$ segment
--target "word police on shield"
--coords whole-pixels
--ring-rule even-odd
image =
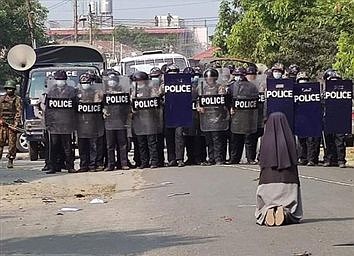
[[[71,99],[63,99],[47,98],[46,101],[47,101],[46,106],[51,109],[70,109],[74,107],[73,104],[73,100]]]
[[[192,74],[165,74],[164,77],[165,104],[165,121],[166,127],[172,128],[179,127],[192,127],[193,123],[192,98]]]
[[[161,107],[161,98],[159,97],[153,97],[151,98],[147,98],[141,99],[137,98],[132,100],[133,110],[140,110],[153,109]]]
[[[324,131],[327,133],[348,134],[352,134],[352,99],[353,85],[351,80],[332,80],[326,81],[325,88],[325,97],[324,120]]]
[[[292,130],[294,129],[294,94],[293,96],[294,81],[291,79],[267,79],[266,101],[267,105],[267,115],[276,112],[281,112],[285,114],[287,118],[289,124]]]
[[[295,135],[301,138],[312,137],[320,137],[322,130],[322,114],[321,103],[320,84],[316,82],[312,83],[302,83],[294,85],[294,106],[295,112],[294,116],[295,124]]]

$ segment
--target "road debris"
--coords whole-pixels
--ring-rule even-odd
[[[21,178],[17,178],[19,179],[14,180],[14,183],[19,183],[17,184],[25,183],[29,183],[29,182]]]
[[[174,182],[167,181],[165,182],[160,183],[160,185],[164,186],[168,185],[172,185],[173,183]]]
[[[63,216],[64,214],[60,212],[55,215],[58,215]]]
[[[189,195],[191,194],[188,192],[183,192],[181,193],[173,193],[168,195],[168,197],[180,196]]]
[[[76,212],[81,210],[83,209],[71,207],[63,207],[65,208],[61,208],[60,211],[63,212]]]
[[[86,196],[80,193],[77,194],[73,195],[77,198],[83,198]]]
[[[91,199],[90,204],[103,204],[108,202],[101,199],[97,198],[96,198],[92,200]]]
[[[44,197],[43,199],[42,197],[42,201],[45,203],[56,203],[56,200],[52,198],[48,197]]]
[[[222,216],[224,217],[220,217],[226,222],[231,222],[235,219],[232,217],[226,216]]]
[[[306,251],[302,253],[294,253],[293,256],[310,256],[313,254],[307,251]]]

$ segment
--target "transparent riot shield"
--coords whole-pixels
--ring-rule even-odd
[[[103,136],[104,132],[104,125],[102,112],[103,90],[103,85],[96,83],[94,84],[79,84],[77,94],[77,103],[76,107],[78,120],[77,121],[77,130],[79,138],[97,138]]]
[[[215,80],[209,79],[200,79],[198,87],[199,100],[198,103],[198,110],[200,114],[200,126],[201,130],[205,132],[214,131],[225,131],[229,129],[229,119],[230,119],[228,107],[228,97],[226,93],[226,85],[217,83]]]
[[[108,130],[118,130],[127,129],[129,125],[129,118],[131,110],[130,103],[130,94],[132,89],[129,77],[121,76],[120,75],[118,83],[114,85],[109,83],[105,80],[104,89],[104,116],[105,128]]]
[[[74,87],[67,85],[66,81],[58,81],[56,80],[52,83],[48,84],[47,91],[45,98],[45,109],[44,113],[46,129],[53,134],[69,134],[73,133],[76,128],[76,117],[75,104],[76,90]]]
[[[133,132],[137,135],[151,135],[158,134],[162,133],[163,128],[163,124],[162,103],[160,95],[160,86],[157,84],[155,84],[150,80],[144,81],[133,82],[133,87],[131,95],[132,102],[131,102],[133,114],[132,115],[132,126]]]

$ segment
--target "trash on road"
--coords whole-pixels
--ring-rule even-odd
[[[244,205],[239,205],[236,207],[241,208],[252,207],[256,207],[256,205],[254,204],[242,204]]]
[[[90,204],[103,204],[108,202],[101,199],[97,198],[96,198],[92,200],[91,199]]]
[[[56,203],[56,200],[52,198],[48,197],[44,197],[43,199],[42,197],[42,201],[45,203]]]
[[[222,216],[224,217],[220,217],[226,222],[231,222],[235,219],[232,217],[226,216]]]
[[[63,207],[65,208],[61,208],[60,211],[63,212],[76,212],[81,210],[83,209],[71,207]]]
[[[65,214],[58,212],[60,213],[55,214],[58,215],[60,215],[61,216]]]
[[[77,198],[82,198],[86,196],[80,193],[73,195]]]
[[[163,185],[164,186],[173,184],[173,182],[167,181],[165,182],[160,183],[160,185]]]
[[[313,254],[307,251],[306,251],[302,253],[294,253],[293,256],[310,256]]]
[[[188,192],[184,192],[182,193],[173,193],[168,195],[168,197],[180,196],[189,195],[191,194]]]
[[[14,180],[14,183],[29,183],[29,182],[21,178],[17,178],[19,179]]]

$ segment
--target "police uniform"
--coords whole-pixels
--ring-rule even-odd
[[[7,168],[13,168],[13,161],[16,156],[16,151],[17,133],[16,129],[21,123],[22,107],[21,98],[15,94],[16,86],[16,82],[11,80],[7,80],[5,84],[4,88],[8,90],[12,90],[13,94],[7,92],[7,94],[3,96],[0,96],[0,160],[2,157],[3,149],[8,141],[8,163]]]
[[[63,168],[57,161],[57,156],[64,150],[66,170],[70,173],[78,172],[74,168],[74,154],[72,146],[72,135],[75,130],[75,113],[74,104],[76,93],[74,88],[66,84],[67,76],[65,70],[60,70],[55,72],[54,76],[55,82],[50,88],[48,86],[48,91],[46,95],[44,117],[45,115],[45,124],[49,135],[50,163],[51,169],[46,173],[51,174],[59,171]]]

